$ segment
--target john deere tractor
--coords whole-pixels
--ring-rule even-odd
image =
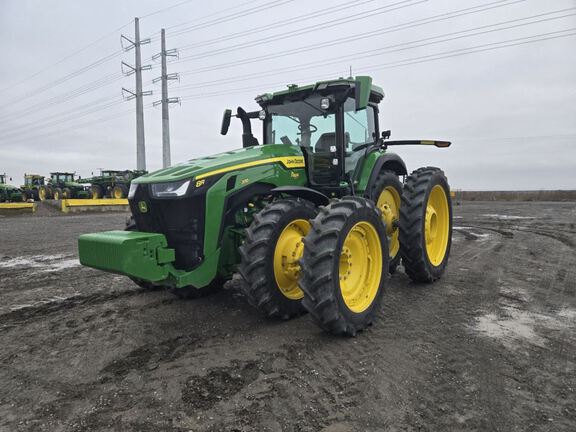
[[[90,184],[89,194],[93,199],[108,198],[122,199],[127,197],[131,181],[134,179],[147,173],[146,171],[138,170],[126,170],[122,171],[114,170],[102,170],[100,176],[96,176],[79,180],[80,183],[86,184]]]
[[[50,174],[50,182],[49,193],[50,197],[56,200],[76,198],[89,198],[88,187],[78,182],[75,178],[75,173],[65,172],[54,172]]]
[[[21,191],[18,187],[7,184],[6,178],[6,174],[0,174],[0,202],[14,202],[23,201],[24,199],[23,195]]]
[[[354,335],[372,322],[379,308],[389,273],[395,271],[401,260],[406,274],[415,282],[431,282],[439,278],[446,268],[451,244],[452,212],[448,182],[442,170],[432,167],[419,168],[410,174],[400,156],[388,151],[389,147],[414,144],[448,147],[451,143],[443,141],[389,141],[390,131],[380,132],[378,105],[384,97],[382,89],[372,84],[370,76],[325,81],[305,86],[290,85],[287,90],[260,95],[255,99],[261,109],[249,112],[239,107],[234,116],[242,123],[242,148],[211,156],[199,158],[148,174],[133,181],[128,195],[133,217],[125,230],[81,235],[78,241],[81,264],[108,271],[126,275],[143,288],[167,287],[179,295],[197,297],[217,289],[235,272],[240,272],[242,289],[249,302],[269,317],[286,319],[308,312],[323,329],[334,334]],[[232,111],[225,110],[221,133],[228,132]],[[252,132],[255,122],[259,123],[262,145]]]
[[[22,187],[23,200],[26,201],[32,199],[35,201],[43,201],[51,198],[51,191],[48,185],[46,184],[44,176],[36,174],[24,174],[24,184]]]

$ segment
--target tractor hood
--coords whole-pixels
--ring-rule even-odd
[[[194,178],[198,179],[228,172],[235,171],[255,166],[273,163],[280,163],[289,168],[301,168],[305,167],[302,152],[298,146],[277,144],[265,144],[231,151],[201,158],[193,159],[137,178],[132,182],[137,184],[146,183],[152,183],[171,182]]]

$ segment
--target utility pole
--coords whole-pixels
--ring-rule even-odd
[[[121,37],[121,44],[124,51],[135,50],[135,65],[132,66],[122,61],[122,71],[125,76],[135,75],[135,93],[122,87],[122,93],[125,100],[129,100],[136,99],[136,138],[137,170],[146,170],[145,145],[144,125],[143,100],[144,96],[152,95],[152,91],[143,92],[142,87],[142,70],[151,70],[151,65],[142,66],[141,51],[141,46],[150,43],[150,39],[141,40],[140,35],[139,22],[139,18],[135,18],[135,36],[133,41],[123,35]],[[124,41],[128,42],[128,45],[124,46]]]
[[[161,52],[152,57],[155,61],[159,56],[161,59],[161,76],[153,80],[153,84],[161,81],[162,96],[160,101],[156,101],[152,104],[156,106],[161,103],[162,111],[162,142],[163,168],[167,168],[171,165],[170,144],[169,119],[169,104],[174,103],[180,103],[180,99],[176,97],[170,98],[168,96],[168,80],[178,80],[180,76],[176,73],[170,74],[167,73],[167,57],[178,57],[177,50],[174,49],[166,50],[165,29],[161,29]]]

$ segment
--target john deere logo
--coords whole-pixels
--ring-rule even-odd
[[[147,213],[148,211],[147,203],[144,201],[140,201],[138,205],[141,213]]]

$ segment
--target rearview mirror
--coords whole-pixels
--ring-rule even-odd
[[[232,112],[230,109],[226,109],[223,115],[221,127],[221,132],[220,130],[221,135],[226,135],[229,129],[230,124],[231,120]]]

